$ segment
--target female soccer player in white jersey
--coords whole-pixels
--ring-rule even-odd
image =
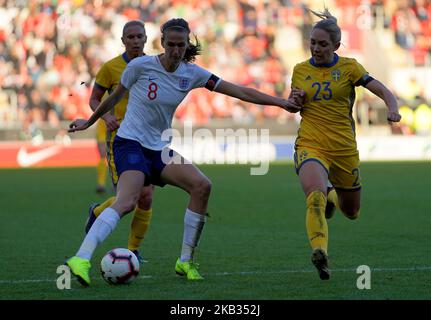
[[[186,191],[190,196],[184,219],[184,230],[181,254],[176,263],[175,270],[177,274],[185,276],[190,280],[198,280],[202,279],[193,260],[193,253],[198,244],[207,216],[207,205],[211,190],[211,182],[199,169],[181,157],[181,161],[166,161],[166,154],[172,155],[173,151],[168,148],[169,141],[162,141],[162,133],[170,128],[175,110],[191,89],[202,87],[256,104],[277,106],[291,112],[298,112],[300,107],[293,98],[289,100],[267,95],[254,89],[235,85],[223,80],[193,63],[200,50],[199,42],[195,45],[190,42],[190,30],[187,22],[183,19],[171,19],[161,27],[162,36],[160,40],[165,53],[155,56],[144,56],[136,58],[129,63],[122,75],[121,82],[110,96],[100,104],[89,120],[77,119],[70,124],[70,132],[87,129],[109,110],[129,91],[129,100],[125,117],[121,124],[114,142],[114,159],[119,179],[117,187],[117,196],[115,202],[101,213],[92,226],[75,256],[65,262],[82,285],[86,286],[90,284],[89,270],[91,266],[90,260],[96,247],[115,229],[120,218],[135,207],[143,185],[151,184],[162,186],[168,184],[176,186]]]

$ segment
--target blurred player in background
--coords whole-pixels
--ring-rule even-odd
[[[120,82],[121,75],[129,62],[135,58],[144,55],[143,49],[147,39],[144,24],[140,21],[133,20],[126,23],[123,29],[122,41],[125,47],[125,52],[104,64],[97,74],[95,84],[90,99],[90,107],[95,111],[104,97],[113,92]],[[120,124],[124,118],[128,101],[128,93],[122,98],[109,113],[105,114],[98,122],[97,132],[99,151],[102,143],[99,139],[99,135],[102,139],[106,135],[106,144],[108,164],[112,182],[116,188],[118,181],[118,177],[117,172],[113,158],[113,143]],[[152,202],[153,186],[150,185],[143,188],[137,205],[134,209],[134,214],[131,225],[131,229],[128,242],[128,249],[134,252],[140,262],[146,261],[140,255],[139,248],[144,238],[149,226],[152,214]],[[88,232],[94,222],[104,209],[110,206],[115,201],[115,197],[111,197],[101,204],[93,204],[90,208],[89,213],[89,217],[86,224],[85,231]],[[101,167],[100,162],[97,170],[103,171],[99,167]]]
[[[71,123],[69,131],[85,130],[114,106],[129,89],[130,95],[125,118],[114,141],[114,157],[119,176],[116,201],[99,216],[83,241],[76,255],[65,262],[83,286],[88,286],[90,282],[89,272],[91,265],[90,260],[95,250],[117,226],[119,220],[135,205],[142,186],[150,182],[162,186],[168,184],[181,188],[190,195],[189,202],[184,214],[184,229],[181,253],[175,264],[175,273],[194,281],[203,279],[194,260],[194,255],[207,219],[207,209],[211,188],[211,182],[199,169],[169,148],[169,141],[161,138],[171,126],[174,113],[180,103],[192,89],[202,87],[252,103],[278,106],[289,111],[298,111],[300,107],[293,101],[267,95],[257,90],[233,84],[223,80],[206,70],[192,63],[200,52],[199,42],[195,45],[190,42],[190,31],[188,23],[183,19],[171,19],[161,27],[162,36],[161,42],[165,52],[157,56],[143,56],[135,59],[127,66],[115,91],[102,103],[88,120],[78,119]]]
[[[359,168],[359,157],[355,134],[355,125],[352,115],[352,110],[355,99],[355,86],[363,86],[382,99],[388,108],[387,121],[396,122],[400,120],[396,98],[382,83],[370,76],[366,70],[355,59],[338,56],[335,52],[340,47],[341,31],[335,19],[326,8],[323,13],[311,12],[322,19],[312,29],[310,43],[311,58],[295,66],[292,77],[292,88],[303,89],[301,101],[303,105],[301,112],[302,119],[295,144],[295,167],[306,198],[306,227],[309,240],[313,251],[311,259],[323,281],[330,278],[328,254],[328,228],[326,219],[331,218],[336,207],[349,219],[357,219],[360,211],[361,183]],[[296,92],[296,99],[300,98]]]
[[[97,182],[96,193],[105,193],[106,191],[105,184],[108,170],[106,158],[107,157],[106,150],[106,136],[107,130],[105,122],[102,120],[97,121],[96,133],[96,137],[97,147],[99,154],[99,161],[97,165]]]

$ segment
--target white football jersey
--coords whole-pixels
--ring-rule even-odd
[[[171,128],[173,117],[176,109],[181,102],[192,89],[200,87],[205,87],[211,90],[215,89],[220,82],[220,79],[206,70],[192,63],[181,62],[177,69],[173,72],[167,72],[162,65],[158,56],[149,56],[145,55],[136,58],[129,62],[121,77],[121,84],[129,90],[129,97],[126,114],[117,133],[120,137],[137,141],[144,147],[154,150],[161,150],[172,141],[162,141],[161,136],[164,131]]]

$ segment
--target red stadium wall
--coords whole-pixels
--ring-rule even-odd
[[[69,145],[59,144],[53,141],[45,142],[39,145],[35,146],[27,142],[4,142],[0,143],[0,168],[44,167],[64,167],[87,166],[95,166],[99,159],[96,142],[93,140],[81,140],[79,141],[74,141]]]

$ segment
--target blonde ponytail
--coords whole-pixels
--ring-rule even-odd
[[[331,14],[328,8],[326,7],[325,7],[323,12],[318,12],[308,8],[306,9],[308,10],[315,15],[324,20],[326,19],[333,20],[337,23],[337,18]]]
[[[326,6],[323,12],[319,12],[312,10],[308,8],[306,9],[316,16],[322,19],[322,20],[317,23],[316,24],[313,28],[314,29],[316,28],[321,29],[327,32],[330,36],[331,41],[335,44],[339,43],[341,40],[341,30],[338,25],[337,22],[337,18],[331,14]]]

